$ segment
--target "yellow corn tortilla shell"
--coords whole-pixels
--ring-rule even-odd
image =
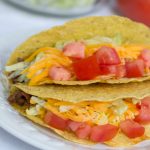
[[[134,98],[141,99],[145,97],[150,95],[150,81],[144,81],[146,82],[136,83],[118,84],[116,85],[106,84],[102,84],[82,85],[68,86],[56,85],[30,86],[22,84],[16,84],[15,86],[20,89],[26,93],[40,97],[45,98],[50,98],[62,101],[74,102],[75,103],[83,101],[108,101],[116,100],[124,98]]]
[[[92,142],[88,140],[85,140],[77,138],[74,134],[67,131],[62,131],[49,126],[43,122],[43,120],[37,116],[31,116],[26,114],[25,112],[25,108],[23,107],[21,107],[17,105],[13,105],[14,109],[18,111],[19,113],[33,122],[44,127],[51,129],[51,131],[55,132],[57,134],[67,140],[71,141],[75,143],[87,145],[91,145],[91,146],[95,144],[98,144],[93,142]],[[119,130],[116,136],[111,140],[104,143],[104,144],[114,147],[128,147],[136,144],[144,140],[150,139],[150,125],[146,125],[145,128],[146,132],[144,133],[146,134],[141,137],[135,138],[136,139],[131,139],[126,136]]]
[[[44,47],[53,46],[58,42],[62,42],[74,40],[90,39],[96,36],[114,37],[118,34],[120,34],[123,39],[123,44],[140,44],[145,45],[150,44],[150,29],[144,25],[139,23],[134,22],[126,18],[117,16],[98,16],[96,17],[90,17],[78,19],[76,19],[65,24],[64,25],[55,27],[49,30],[45,31],[33,36],[26,41],[17,48],[16,49],[12,54],[9,59],[7,63],[7,65],[11,65],[17,62],[18,57],[23,59],[28,57],[34,52],[38,49]],[[121,79],[101,80],[79,81],[51,81],[46,83],[50,84],[53,83],[57,84],[68,85],[80,85],[95,83],[99,82],[108,83],[122,83],[135,82],[139,82],[150,79],[150,77],[140,77],[142,78],[125,79]]]

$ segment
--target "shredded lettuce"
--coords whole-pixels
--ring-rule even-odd
[[[17,70],[13,72],[8,76],[8,79],[10,79],[18,77],[23,70]]]
[[[63,49],[65,45],[66,45],[72,42],[75,42],[75,40],[71,40],[64,42],[65,41],[60,41],[56,43],[55,47],[58,49]]]
[[[32,96],[31,98],[32,104],[34,101],[35,104],[39,104],[40,106],[44,106],[45,102],[44,100],[38,97],[34,96]]]
[[[106,114],[104,113],[102,113],[102,115],[98,123],[98,125],[103,125],[108,123],[108,118]]]
[[[26,113],[27,115],[31,115],[34,116],[39,115],[39,112],[42,107],[40,105],[36,105],[36,106],[28,108],[27,110],[26,108]]]
[[[72,106],[60,106],[59,109],[60,112],[66,112],[70,110],[71,108],[72,110]]]
[[[118,46],[122,44],[122,40],[121,35],[117,34],[119,35],[116,35],[116,36],[112,38],[108,37],[105,37],[97,36],[90,39],[85,40],[85,42],[87,45],[98,44],[107,43],[115,45],[119,45]]]
[[[88,39],[82,39],[81,41],[88,45],[101,44],[108,44],[106,43],[112,44],[116,46],[120,46],[122,43],[122,38],[120,34],[118,34],[112,38],[108,37],[96,36],[92,38]],[[65,41],[60,41],[56,43],[55,47],[58,49],[63,49],[63,47],[69,43],[74,42],[76,41],[74,40],[69,40],[71,41],[67,41],[63,42]]]
[[[28,81],[27,76],[26,78],[26,74],[24,74],[20,75],[17,79],[17,81],[21,82],[19,83],[23,82]]]
[[[121,45],[122,43],[122,38],[120,34],[117,34],[113,39],[114,44],[117,45]]]
[[[38,54],[35,59],[34,63],[39,61],[40,59],[44,57],[45,54],[42,52]]]
[[[29,63],[27,62],[21,62],[8,66],[6,66],[5,69],[6,72],[10,72],[18,70],[22,70],[26,68],[27,66],[28,68]]]
[[[29,107],[31,108],[26,109],[26,114],[35,116],[40,114],[42,112],[40,110],[42,109],[45,103],[46,102],[42,99],[38,97],[32,96],[30,100],[30,103],[34,105],[35,106]]]
[[[118,100],[112,103],[112,108],[115,113],[119,115],[123,114],[126,110],[127,112],[128,107],[122,99],[121,99],[119,100]]]

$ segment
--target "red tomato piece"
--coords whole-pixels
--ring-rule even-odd
[[[75,132],[79,127],[83,125],[83,123],[79,122],[77,122],[69,120],[68,123],[68,125],[69,129],[70,129]]]
[[[100,65],[100,75],[104,75],[113,74],[115,75],[116,73],[116,66],[114,65]]]
[[[116,67],[116,77],[121,78],[126,76],[126,69],[124,65],[119,65],[117,66]]]
[[[98,63],[95,55],[88,57],[78,61],[74,62],[73,63],[73,69],[75,73],[75,74],[79,80],[89,80],[95,78],[98,74],[99,76],[99,65]]]
[[[67,127],[67,120],[65,120],[48,111],[44,117],[44,119],[45,123],[46,123],[51,126],[60,130],[65,130]]]
[[[70,79],[71,77],[71,72],[65,68],[57,66],[54,66],[50,68],[49,71],[49,77],[53,80],[62,81],[66,81]]]
[[[143,108],[143,106],[148,108],[149,110],[150,108],[150,97],[146,97],[142,99],[141,102],[136,104],[136,107],[139,109],[141,109],[142,106]]]
[[[136,115],[134,120],[137,122],[146,124],[149,123],[150,123],[150,109],[144,106],[143,105],[139,111],[139,113],[137,116]]]
[[[140,59],[138,59],[130,62],[126,62],[125,67],[126,65],[126,77],[130,78],[135,77],[142,77],[144,74],[144,61]]]
[[[140,137],[144,134],[145,130],[145,128],[143,126],[136,122],[130,119],[128,119],[126,120],[121,122],[120,125],[121,130],[124,134],[130,138],[133,138]]]
[[[144,60],[146,67],[150,67],[150,50],[145,49],[145,50],[142,51],[139,57],[139,58]]]
[[[101,75],[105,75],[114,74],[116,77],[121,78],[125,76],[126,74],[126,70],[124,65],[100,65],[100,73]]]
[[[90,126],[86,124],[85,124],[81,126],[75,131],[75,135],[76,134],[78,138],[83,139],[89,138],[87,137],[90,135],[91,131],[91,126]]]
[[[100,65],[116,65],[121,63],[120,59],[115,49],[114,49],[110,47],[104,46],[102,47],[98,50],[97,50],[95,54],[97,58]]]
[[[63,49],[63,51],[64,55],[75,58],[84,58],[85,56],[85,45],[83,43],[79,42],[74,42],[67,44]]]
[[[95,142],[103,142],[108,141],[115,137],[118,131],[118,127],[113,125],[107,124],[106,125],[94,126],[92,129],[90,139]]]
[[[136,107],[139,109],[141,109],[141,107],[148,107],[146,108],[150,109],[150,97],[146,97],[142,99],[141,102],[136,104]]]
[[[143,107],[144,106],[150,109],[150,97],[146,97],[142,99],[141,102],[141,106]]]
[[[135,106],[139,109],[139,113],[136,117],[135,115],[135,121],[141,123],[150,123],[150,114],[149,116],[150,112],[150,97],[146,97],[140,101],[142,102],[140,103],[139,103]]]

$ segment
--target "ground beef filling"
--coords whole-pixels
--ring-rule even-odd
[[[30,99],[31,95],[28,94],[18,90],[19,91],[17,91],[8,97],[8,101],[12,104],[16,104],[15,103],[19,105],[20,106],[24,106],[25,105],[29,106],[30,104]]]

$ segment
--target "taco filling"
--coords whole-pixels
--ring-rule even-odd
[[[65,101],[61,101],[53,99],[49,99],[41,98],[27,94],[19,90],[10,95],[8,99],[12,105],[17,105],[24,108],[24,112],[28,116],[35,116],[39,118],[46,124],[51,127],[59,130],[68,132],[74,134],[77,138],[81,139],[85,139],[94,142],[98,142],[103,143],[111,140],[120,132],[130,139],[134,139],[139,137],[143,137],[145,134],[145,129],[144,125],[150,123],[150,97],[146,97],[142,99],[128,98],[107,102],[91,101],[86,101],[75,103]]]
[[[150,73],[149,74],[150,68],[150,51],[147,46],[139,45],[126,45],[115,43],[114,45],[113,39],[107,37],[103,38],[103,42],[97,41],[95,43],[95,38],[87,40],[83,40],[63,43],[64,44],[58,43],[53,47],[44,47],[37,50],[24,60],[15,64],[8,66],[6,66],[5,70],[9,75],[9,79],[11,79],[15,82],[27,83],[29,85],[39,85],[43,84],[54,83],[51,81],[87,81],[91,80],[95,81],[106,82],[111,79],[113,80],[124,79],[135,79],[143,77],[148,77]]]

